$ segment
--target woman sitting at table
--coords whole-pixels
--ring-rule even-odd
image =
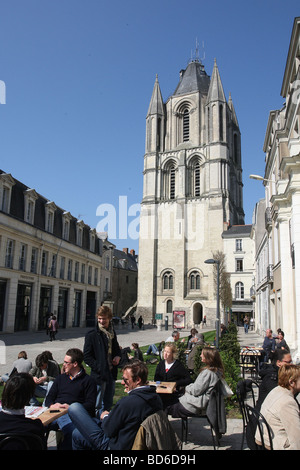
[[[192,382],[192,380],[188,370],[177,358],[178,353],[176,343],[166,343],[163,352],[163,358],[157,366],[154,377],[154,381],[159,382],[176,382],[176,389],[172,395],[160,394],[163,402],[164,408],[178,401],[179,396],[183,393],[184,387]]]
[[[45,429],[40,419],[32,419],[25,417],[25,406],[29,404],[29,400],[33,396],[35,385],[33,378],[29,373],[20,373],[10,377],[4,388],[2,398],[2,409],[0,413],[0,433],[33,433],[44,439],[45,433]],[[18,447],[15,448],[17,451]]]
[[[192,383],[186,386],[184,395],[180,397],[177,403],[167,407],[167,413],[171,415],[175,418],[180,418],[194,416],[201,413],[201,411],[206,409],[210,396],[211,392],[219,380],[224,377],[224,367],[218,350],[214,348],[204,347],[201,354],[201,361],[206,364],[204,368],[202,368],[194,383]]]

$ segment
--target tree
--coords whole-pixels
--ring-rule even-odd
[[[215,252],[213,252],[213,259],[219,261],[219,288],[220,302],[223,309],[223,314],[225,317],[226,308],[232,308],[232,293],[230,281],[230,275],[226,269],[226,257],[224,252],[218,250]],[[214,264],[214,271],[213,273],[214,279],[215,293],[217,289],[217,264]]]

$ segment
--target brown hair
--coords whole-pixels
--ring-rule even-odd
[[[112,319],[112,312],[110,308],[107,306],[103,305],[98,308],[96,316],[98,317],[101,316],[106,316],[110,319]]]
[[[209,347],[205,347],[201,350],[205,358],[205,364],[206,364],[205,368],[209,369],[215,372],[221,372],[222,376],[224,376],[224,368],[222,360],[219,351],[215,348]]]
[[[300,369],[299,365],[291,364],[284,364],[279,368],[278,377],[278,385],[284,388],[289,389],[291,384],[291,382],[295,382],[300,376]]]
[[[35,387],[35,383],[32,376],[27,373],[18,373],[20,374],[13,375],[7,382],[4,388],[2,398],[2,404],[3,408],[16,410],[24,408],[25,404],[26,406],[34,393]]]
[[[140,378],[143,385],[147,384],[148,376],[148,369],[144,362],[142,362],[138,360],[135,361],[124,366],[123,371],[127,370],[131,370],[131,373],[133,381],[135,381],[139,378]]]

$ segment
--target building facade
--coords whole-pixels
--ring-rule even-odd
[[[201,62],[197,59],[191,61],[185,70],[180,71],[180,80],[173,94],[164,103],[157,76],[155,82],[146,120],[146,140],[144,162],[143,198],[141,202],[137,316],[142,315],[147,322],[167,316],[170,325],[175,316],[183,318],[185,327],[200,324],[205,314],[208,325],[215,326],[216,304],[212,265],[205,264],[205,260],[212,257],[212,253],[223,248],[222,232],[230,225],[244,223],[242,188],[241,137],[237,119],[231,96],[226,100],[218,68],[215,62],[211,78],[207,75]]]
[[[286,100],[281,110],[270,111],[264,143],[264,151],[266,155],[266,162],[264,180],[265,191],[264,246],[265,257],[264,274],[269,286],[263,303],[259,297],[262,293],[260,286],[256,283],[257,292],[256,309],[259,313],[259,330],[264,331],[267,327],[276,331],[279,327],[284,331],[286,340],[292,350],[299,358],[300,345],[300,197],[300,58],[300,17],[294,19],[294,22],[280,95]],[[256,267],[260,280],[262,276],[262,263]],[[256,256],[258,261],[260,256],[257,251]]]
[[[83,221],[75,218],[68,212],[60,208],[52,201],[46,199],[5,172],[0,171],[0,331],[7,332],[44,329],[50,312],[56,316],[61,328],[94,325],[96,309],[103,300],[101,292],[102,242],[95,230],[86,225]]]
[[[230,227],[222,234],[225,258],[226,260],[226,269],[230,277],[230,282],[232,294],[232,301],[231,314],[229,319],[240,325],[243,323],[243,318],[247,315],[249,319],[254,319],[253,302],[252,296],[253,294],[252,290],[254,285],[254,242],[251,236],[252,229],[252,225],[236,225]],[[226,317],[222,322],[226,323]]]
[[[137,260],[138,257],[133,249],[129,251],[127,247],[122,250],[114,249],[113,254],[113,292],[112,296],[113,300],[113,311],[115,315],[119,317],[128,316],[135,311],[137,298],[138,265]]]

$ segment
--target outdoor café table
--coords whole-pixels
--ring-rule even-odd
[[[67,413],[68,409],[58,409],[58,411],[53,412],[53,411],[47,408],[46,407],[44,412],[41,407],[36,407],[36,411],[34,411],[33,407],[31,412],[29,411],[25,412],[26,417],[30,418],[31,419],[37,419],[37,418],[41,420],[44,426],[48,425],[60,417]],[[40,408],[40,409],[38,412],[38,408]],[[41,413],[39,414],[40,411],[42,411]]]
[[[245,370],[250,370],[252,375],[254,371],[254,373],[258,374],[259,370],[259,365],[262,354],[263,348],[259,347],[242,347],[240,351],[240,365],[242,370],[243,378],[245,378]]]
[[[158,393],[167,394],[173,394],[176,388],[176,382],[160,382],[148,381],[149,385],[154,385],[156,388],[156,392]]]

